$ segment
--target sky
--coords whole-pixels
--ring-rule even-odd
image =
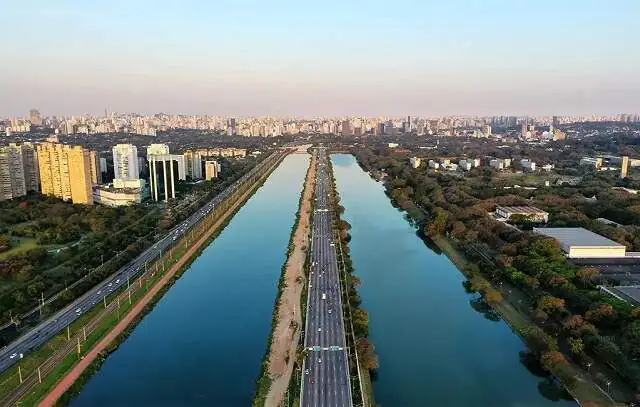
[[[205,114],[231,116],[272,115],[338,116],[345,115],[405,115],[420,116],[455,115],[554,115],[640,113],[640,23],[640,1],[636,0],[172,0],[0,0],[0,10],[3,17],[0,39],[0,116],[25,116],[30,108],[37,108],[45,115],[103,114],[106,109],[119,112]]]

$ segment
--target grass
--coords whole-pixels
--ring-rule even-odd
[[[35,238],[11,237],[11,244],[12,248],[4,252],[0,253],[0,260],[4,259],[10,256],[15,255],[22,253],[39,246]]]
[[[574,364],[569,364],[573,374],[578,379],[570,392],[581,404],[588,401],[598,406],[615,406],[616,404],[600,391],[583,370]],[[492,306],[501,316],[508,325],[522,338],[521,332],[525,328],[531,326],[537,326],[527,318],[524,314],[508,301],[506,300]],[[462,253],[447,239],[443,237],[437,237],[432,239],[466,277],[471,277],[466,270],[472,263],[466,259]],[[474,274],[475,277],[483,279],[489,284],[491,283],[480,274]]]

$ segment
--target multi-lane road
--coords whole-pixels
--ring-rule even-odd
[[[352,406],[347,350],[345,346],[345,332],[343,324],[340,283],[335,242],[333,236],[330,195],[330,184],[326,151],[320,147],[318,154],[312,234],[311,253],[311,267],[309,273],[309,283],[305,332],[305,347],[308,352],[304,362],[301,389],[301,406],[306,407],[330,407]]]
[[[186,219],[171,230],[162,238],[132,261],[108,278],[94,287],[83,295],[48,319],[42,322],[33,329],[20,337],[0,351],[0,373],[14,364],[24,355],[39,347],[98,303],[103,301],[103,298],[122,286],[126,286],[131,279],[144,272],[146,265],[171,248],[174,243],[207,215],[228,196],[236,190],[242,183],[269,164],[273,164],[274,158],[282,152],[276,152],[240,178]]]

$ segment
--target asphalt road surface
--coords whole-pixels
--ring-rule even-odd
[[[145,263],[153,261],[160,254],[165,252],[183,235],[207,215],[228,196],[252,175],[264,167],[279,151],[255,166],[251,171],[240,178],[218,195],[170,231],[150,248],[146,250],[135,259],[123,267],[119,271],[96,286],[48,319],[42,322],[33,329],[15,340],[0,351],[0,373],[6,370],[20,359],[21,355],[25,355],[43,344],[98,303],[103,301],[105,296],[122,286],[126,286],[128,281],[145,271]]]
[[[347,350],[345,346],[345,333],[343,324],[340,286],[336,250],[333,240],[329,196],[330,183],[325,149],[319,149],[316,181],[311,250],[311,266],[309,280],[305,334],[305,344],[308,354],[304,361],[301,394],[301,406],[306,407],[329,407],[352,406]]]

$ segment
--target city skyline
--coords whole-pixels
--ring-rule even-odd
[[[62,5],[11,3],[4,6],[8,16],[4,28],[13,34],[0,40],[7,63],[0,66],[0,116],[22,116],[36,105],[45,115],[65,116],[102,113],[105,108],[113,111],[162,112],[227,116],[308,116],[571,115],[632,113],[640,111],[640,78],[635,74],[640,66],[640,55],[629,48],[628,39],[640,36],[640,28],[632,22],[640,7],[636,2],[620,0],[608,2],[584,1],[574,5],[543,0],[527,6],[502,0],[487,3],[474,1],[439,2],[399,0],[391,7],[381,2],[326,2],[303,5],[293,1],[261,2],[253,0],[240,2],[191,2],[179,5],[163,2],[114,2],[99,4],[70,1]]]

